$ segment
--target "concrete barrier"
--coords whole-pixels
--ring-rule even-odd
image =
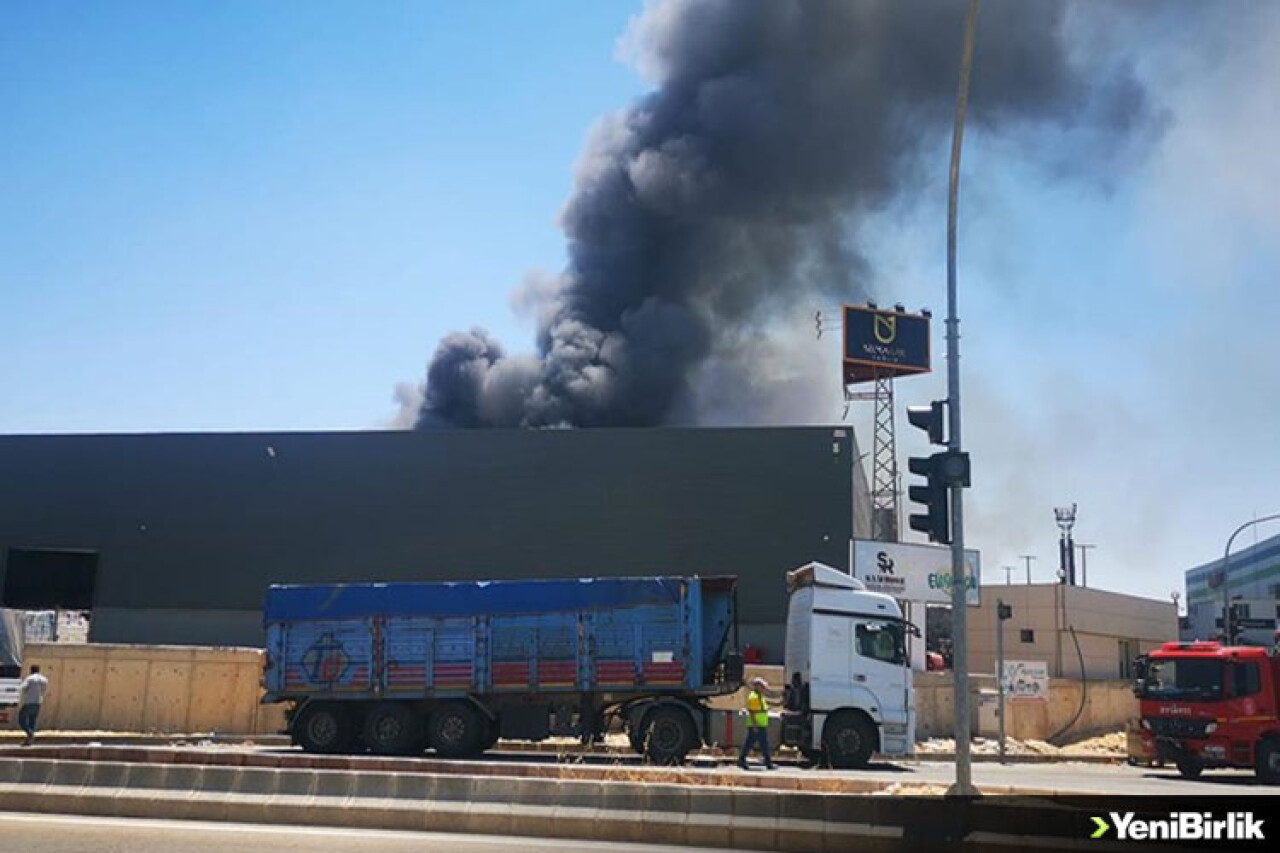
[[[101,644],[32,644],[27,645],[23,662],[39,664],[51,682],[40,720],[41,728],[88,731],[182,733],[213,732],[247,734],[275,733],[284,728],[284,705],[260,705],[263,652],[259,649]]]
[[[1080,817],[1063,808],[1029,801],[983,800],[968,803],[893,797],[861,797],[818,792],[774,791],[663,784],[609,783],[349,771],[294,771],[249,767],[159,767],[144,763],[63,761],[25,758],[0,762],[0,808],[17,811],[517,835],[789,851],[899,851],[959,842],[967,849],[1077,849],[1081,844]],[[1118,849],[1101,842],[1089,842],[1089,850]]]

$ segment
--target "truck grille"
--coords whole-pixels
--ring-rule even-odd
[[[1174,717],[1155,717],[1148,720],[1152,732],[1157,735],[1182,738],[1199,739],[1207,737],[1205,729],[1209,721]]]

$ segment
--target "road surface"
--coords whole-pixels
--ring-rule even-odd
[[[610,853],[689,853],[700,848],[457,834],[401,832],[284,826],[0,813],[0,850],[27,853],[247,853],[421,853],[440,850],[455,853],[583,853],[606,850]]]

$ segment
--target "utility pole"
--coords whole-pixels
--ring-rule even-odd
[[[1097,548],[1096,544],[1088,544],[1076,543],[1075,547],[1079,549],[1081,554],[1081,587],[1087,587],[1087,550]]]
[[[999,748],[1000,763],[1005,763],[1006,755],[1006,733],[1005,710],[1006,689],[1004,667],[1003,634],[1003,623],[1012,616],[1012,607],[1004,603],[1003,599],[998,599],[996,611],[996,675],[998,690]]]
[[[959,172],[965,115],[967,107],[979,0],[968,0],[950,163],[947,238],[947,273],[948,309],[946,338],[948,377],[949,453],[959,457],[962,452],[959,356],[959,322],[957,309],[956,248]],[[954,733],[956,748],[956,778],[949,795],[971,797],[977,793],[972,784],[970,739],[971,735],[966,631],[968,576],[965,560],[962,502],[963,486],[954,482],[950,487],[952,536],[951,549],[953,630],[953,673]]]
[[[1025,560],[1026,564],[1026,582],[1028,586],[1031,585],[1031,562],[1037,558],[1033,555],[1020,555],[1021,559]]]
[[[1011,586],[1011,576],[1013,571],[1015,571],[1015,568],[1011,566],[1003,566],[1002,568],[1006,575],[1006,586]]]

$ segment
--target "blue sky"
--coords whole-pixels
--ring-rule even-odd
[[[396,383],[417,383],[441,334],[480,323],[516,350],[531,344],[531,325],[511,310],[509,295],[533,270],[557,271],[565,256],[556,217],[571,189],[574,164],[592,123],[645,91],[645,81],[618,57],[618,39],[641,6],[629,0],[506,0],[499,4],[391,3],[33,3],[0,5],[0,359],[0,433],[375,428],[392,422]],[[1079,541],[1097,542],[1089,574],[1108,587],[1163,597],[1181,585],[1180,570],[1216,557],[1227,533],[1250,514],[1280,511],[1280,455],[1275,449],[1280,247],[1280,116],[1272,87],[1280,69],[1271,46],[1280,29],[1277,7],[1257,3],[1202,27],[1193,46],[1174,28],[1092,33],[1087,12],[1078,19],[1081,51],[1121,41],[1170,119],[1165,135],[1133,161],[1093,164],[1085,141],[1069,134],[1017,139],[975,126],[966,139],[961,238],[966,437],[975,458],[970,540],[983,549],[988,581],[1022,552],[1040,555],[1037,576],[1047,579],[1054,552],[1053,505],[1080,503]],[[932,186],[881,215],[862,237],[882,299],[942,310],[945,145],[940,145]],[[808,338],[814,304],[781,319],[795,369],[836,372],[834,342]],[[940,322],[934,375],[898,386],[903,405],[943,396]],[[808,422],[840,419],[839,395],[828,387],[814,407],[774,419]],[[871,443],[863,412],[853,411],[865,450]],[[902,437],[903,455],[924,450],[913,436]]]
[[[548,15],[542,3],[464,4],[215,3],[7,4],[0,12],[0,94],[6,129],[0,147],[0,312],[10,320],[0,367],[0,432],[370,427],[388,418],[394,382],[418,377],[439,335],[456,325],[482,321],[510,339],[521,336],[504,296],[533,267],[558,268],[564,249],[554,219],[569,189],[574,160],[592,120],[638,93],[642,82],[613,58],[614,42],[635,9],[631,3],[562,2]]]

